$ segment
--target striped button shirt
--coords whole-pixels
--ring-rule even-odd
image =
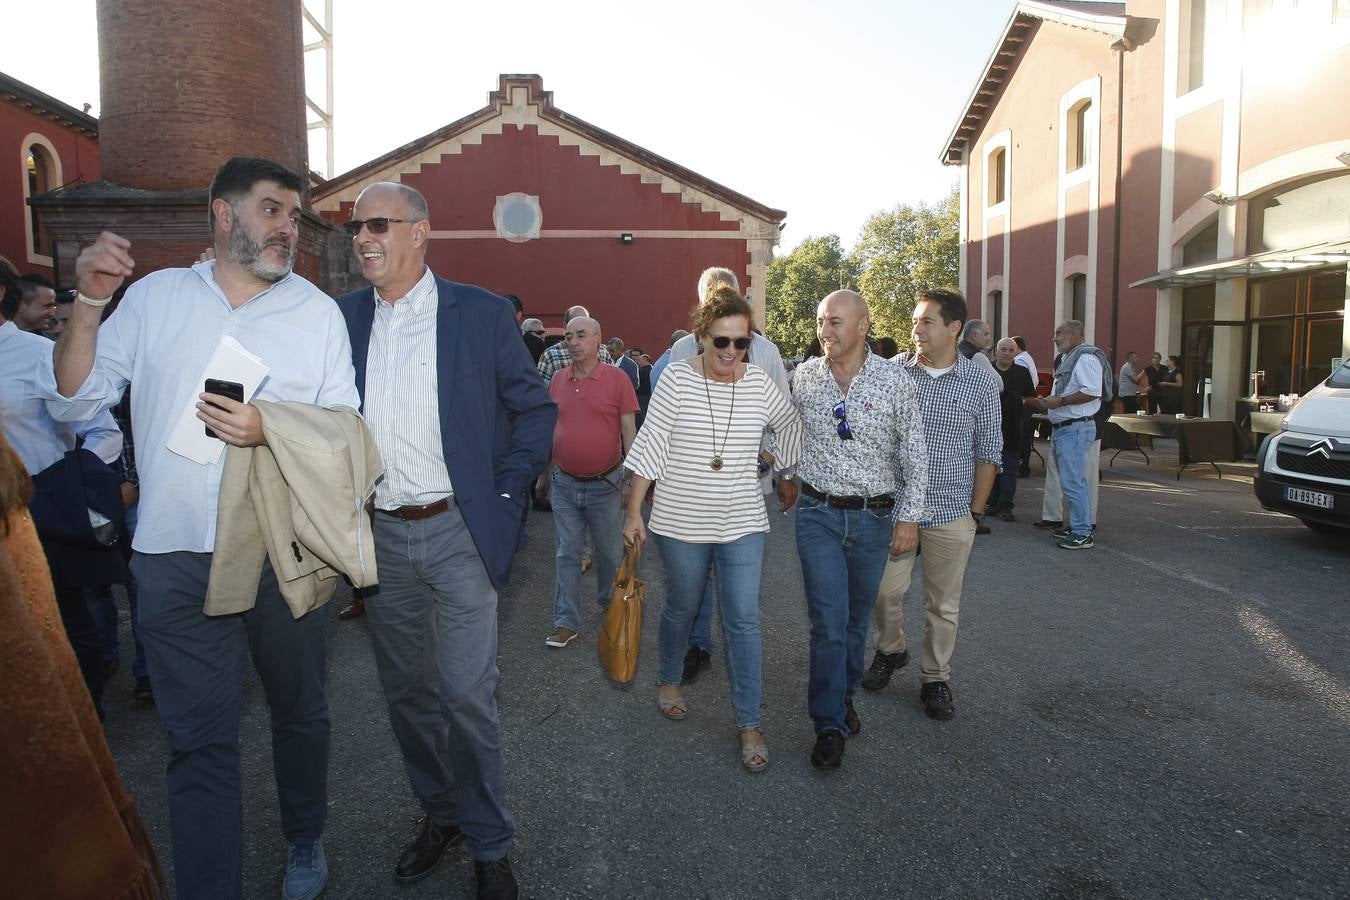
[[[439,415],[436,358],[436,333],[438,293],[432,271],[428,268],[406,296],[388,302],[375,291],[375,311],[368,351],[364,417],[380,450],[386,472],[376,488],[375,505],[382,509],[431,504],[454,492],[444,457]]]
[[[894,521],[921,522],[927,517],[925,501],[929,473],[925,438],[914,387],[893,362],[868,352],[864,365],[852,381],[846,394],[835,380],[828,358],[818,357],[803,362],[795,371],[792,390],[806,425],[806,443],[798,473],[800,480],[830,495],[870,497],[895,493]],[[840,439],[834,408],[842,399],[853,439]]]
[[[649,527],[653,533],[687,542],[728,543],[748,534],[770,530],[757,469],[760,438],[766,426],[776,433],[780,465],[791,466],[799,459],[802,443],[802,421],[792,404],[757,365],[748,364],[744,377],[734,384],[706,380],[685,361],[670,363],[653,393],[643,425],[626,458],[626,466],[637,475],[657,482]],[[709,467],[714,455],[720,455],[725,463],[719,471]]]

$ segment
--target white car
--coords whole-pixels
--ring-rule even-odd
[[[1282,430],[1264,439],[1257,456],[1258,470],[1254,483],[1255,493],[1263,507],[1295,516],[1312,530],[1329,532],[1350,528],[1350,359],[1346,359],[1324,382],[1308,392],[1294,407],[1283,422]]]

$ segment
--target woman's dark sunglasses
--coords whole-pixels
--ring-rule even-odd
[[[837,427],[837,432],[839,437],[844,440],[850,440],[854,437],[848,422],[847,417],[846,402],[842,400],[837,403],[833,409],[833,416],[838,420]]]
[[[737,350],[745,350],[751,345],[751,338],[747,336],[733,339],[726,336],[717,336],[712,339],[713,346],[718,349],[724,349],[733,344]]]
[[[349,236],[354,237],[359,235],[363,226],[367,228],[371,234],[384,234],[388,232],[390,224],[397,223],[403,223],[408,220],[384,217],[376,217],[365,220],[352,220],[344,223],[343,228]]]

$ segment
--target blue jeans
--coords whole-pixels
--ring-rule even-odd
[[[714,603],[714,576],[709,572],[703,596],[696,616],[693,622],[689,639],[689,645],[699,647],[712,654],[716,648],[712,638],[712,630],[711,626]]]
[[[603,608],[608,606],[616,572],[623,555],[623,518],[620,485],[622,470],[618,469],[598,481],[579,481],[555,466],[551,476],[550,493],[555,529],[555,588],[553,626],[579,631],[581,615],[581,561],[585,533],[589,530],[599,605]]]
[[[1019,446],[1009,446],[1005,439],[1001,459],[1001,470],[997,477],[994,494],[994,504],[1012,506],[1017,485],[1020,456]]]
[[[373,530],[380,584],[366,595],[366,608],[376,663],[392,726],[413,792],[431,821],[441,827],[456,825],[463,831],[469,852],[478,860],[494,860],[511,852],[515,824],[505,802],[503,751],[495,692],[499,679],[498,663],[497,594],[457,505],[452,501],[448,510],[426,519],[407,522],[376,511]]]
[[[1069,519],[1068,526],[1074,534],[1083,535],[1091,533],[1092,519],[1089,488],[1087,480],[1087,457],[1096,439],[1096,424],[1089,418],[1054,430],[1052,434],[1052,450],[1059,473],[1062,493],[1068,508]]]
[[[666,582],[666,596],[661,615],[659,637],[659,681],[663,684],[680,684],[683,672],[683,659],[690,642],[691,625],[704,596],[710,571],[716,574],[730,685],[736,725],[740,728],[759,728],[762,687],[762,650],[759,608],[759,596],[766,533],[756,532],[727,543],[693,543],[653,534],[663,562]]]
[[[169,754],[167,778],[170,824],[177,896],[187,898],[239,898],[242,891],[243,844],[239,731],[243,684],[250,654],[270,710],[272,757],[282,828],[288,842],[311,842],[321,837],[326,816],[330,723],[325,693],[327,608],[326,605],[295,620],[281,595],[271,565],[264,563],[255,608],[236,615],[208,616],[202,612],[212,557],[210,553],[175,552],[159,554],[136,553],[132,562],[141,590],[139,610],[159,718],[166,732]]]
[[[888,556],[893,525],[889,508],[873,510],[842,510],[802,494],[796,508],[796,542],[801,563],[811,632],[808,708],[817,733],[832,730],[846,735],[845,700],[851,697],[863,673],[869,622]]]

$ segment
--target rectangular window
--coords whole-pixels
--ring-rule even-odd
[[[1206,0],[1183,0],[1179,22],[1179,58],[1177,94],[1181,95],[1202,87],[1205,82],[1206,72],[1207,26],[1213,24],[1208,21]]]
[[[1081,274],[1070,276],[1071,308],[1071,318],[1082,323],[1086,323],[1087,285],[1086,275]]]
[[[988,297],[989,302],[987,313],[992,336],[996,341],[1004,336],[1003,321],[1003,295],[1001,291],[992,291]]]
[[[1090,163],[1089,118],[1092,104],[1090,100],[1082,100],[1068,111],[1065,126],[1067,130],[1066,139],[1066,172],[1074,172]]]
[[[1006,198],[1006,178],[1007,174],[1006,157],[1006,148],[999,148],[988,156],[988,206],[993,206],[1003,202]]]

